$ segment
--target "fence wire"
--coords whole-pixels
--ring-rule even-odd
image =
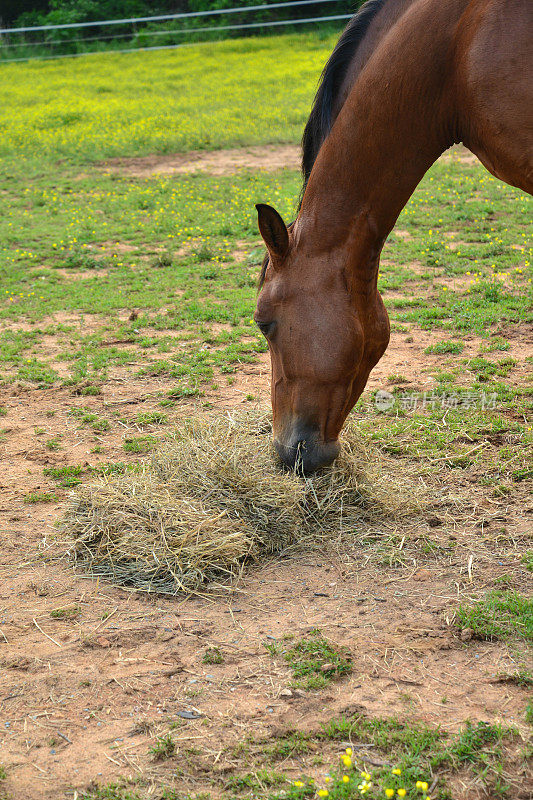
[[[191,45],[210,38],[213,34],[245,31],[308,24],[331,24],[351,18],[352,13],[301,17],[292,17],[274,20],[257,20],[257,13],[279,9],[295,9],[299,7],[334,2],[338,4],[339,0],[289,0],[284,2],[192,12],[89,22],[71,23],[0,29],[0,63],[9,63],[27,61],[33,58],[41,60],[76,57],[104,52],[128,53],[152,50],[167,50]],[[252,21],[225,25],[225,20],[221,19],[222,24],[174,28],[165,26],[155,30],[148,28],[135,28],[138,24],[170,23],[181,20],[187,22],[210,17],[215,19],[227,15],[253,12]],[[131,25],[131,31],[85,36],[62,37],[54,38],[61,31],[75,31],[91,28],[118,26]],[[190,35],[194,37],[194,42],[176,41],[158,45],[141,44],[139,40],[148,40],[152,37],[185,37]],[[82,50],[83,44],[105,42],[105,48]],[[69,48],[75,52],[53,52],[55,48]],[[19,56],[20,48],[26,48],[29,52]],[[133,47],[122,47],[130,39]],[[13,41],[13,37],[19,37],[21,41]],[[110,47],[115,41],[118,47]],[[34,39],[35,34],[41,35],[38,39]]]

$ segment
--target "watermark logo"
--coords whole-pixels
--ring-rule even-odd
[[[468,391],[464,393],[439,393],[434,391],[418,392],[402,392],[398,394],[393,394],[385,390],[377,390],[374,399],[376,410],[384,412],[394,408],[409,411],[441,408],[442,409],[486,410],[496,408],[497,392],[488,393],[484,392]]]
[[[393,394],[387,391],[383,390],[378,390],[375,395],[375,402],[376,408],[380,411],[386,411],[393,407],[395,403],[395,398]]]

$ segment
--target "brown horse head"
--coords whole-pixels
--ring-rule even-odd
[[[283,462],[290,467],[298,466],[305,472],[311,472],[332,462],[339,453],[338,435],[348,414],[361,394],[371,369],[385,351],[389,337],[388,319],[376,288],[366,286],[362,295],[353,281],[346,248],[318,247],[312,235],[306,237],[300,218],[288,229],[279,214],[270,206],[258,205],[258,224],[268,250],[263,269],[254,319],[267,340],[271,356],[272,374],[271,389],[273,413],[274,445]]]
[[[296,463],[309,472],[331,463],[339,452],[338,436],[348,413],[362,393],[370,372],[386,349],[391,331],[377,285],[380,252],[403,207],[432,163],[454,142],[463,141],[496,176],[533,194],[533,143],[531,123],[533,84],[530,67],[533,20],[531,0],[503,4],[488,0],[370,0],[353,18],[326,66],[304,138],[304,191],[298,218],[288,229],[274,208],[258,205],[259,227],[269,253],[263,268],[255,318],[267,339],[271,355],[274,441],[282,460],[292,468]]]

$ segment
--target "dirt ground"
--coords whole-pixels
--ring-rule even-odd
[[[169,720],[181,721],[174,737],[180,749],[197,748],[221,776],[233,768],[226,748],[247,736],[262,737],[296,726],[305,731],[349,709],[361,709],[374,716],[415,714],[417,719],[455,731],[465,719],[499,721],[523,728],[524,690],[498,678],[516,669],[512,651],[504,644],[461,641],[452,622],[457,599],[487,585],[518,564],[513,551],[494,560],[480,538],[480,520],[495,526],[489,507],[475,509],[461,528],[435,527],[432,517],[402,531],[407,537],[425,535],[444,544],[453,536],[460,545],[444,565],[414,557],[400,570],[365,568],[363,552],[301,552],[273,559],[248,571],[227,597],[180,598],[152,597],[110,586],[75,573],[54,542],[54,524],[61,514],[65,492],[56,490],[57,505],[23,504],[26,493],[51,488],[42,475],[42,466],[84,461],[94,465],[105,458],[89,453],[90,443],[66,412],[78,403],[98,412],[120,407],[122,412],[155,409],[154,394],[165,382],[110,379],[101,397],[75,398],[66,390],[26,391],[14,386],[1,401],[9,410],[10,433],[4,446],[1,507],[2,528],[0,648],[2,671],[2,742],[0,761],[9,767],[7,786],[13,800],[68,797],[94,780],[104,783],[120,776],[137,775],[158,782],[164,771],[152,762],[148,749]],[[314,627],[320,627],[332,641],[349,647],[354,659],[354,674],[320,695],[282,693],[290,680],[286,668],[269,657],[262,643],[287,633],[302,634]],[[369,389],[383,385],[386,374],[400,371],[425,386],[416,356],[427,345],[422,331],[413,343],[398,334],[372,377]],[[251,389],[265,401],[268,395],[268,364],[266,360],[244,367],[238,383],[217,400],[219,408],[235,408]],[[55,454],[35,447],[35,425],[64,433],[64,450]],[[511,509],[505,523],[509,538],[526,534],[533,508]],[[176,783],[182,790],[202,788],[206,779],[198,765]],[[215,646],[224,653],[224,665],[204,665],[201,659],[206,648]],[[79,606],[80,614],[69,621],[51,618],[51,610]],[[116,453],[106,450],[106,459],[122,459],[120,432],[114,434]],[[179,720],[180,710],[201,714],[198,720]],[[456,797],[476,797],[471,788]],[[297,773],[297,762],[286,766]],[[105,441],[113,446],[113,433]]]
[[[301,151],[299,145],[261,145],[232,149],[209,151],[202,150],[170,155],[154,155],[142,157],[109,159],[100,166],[103,170],[133,177],[148,177],[154,175],[168,175],[201,171],[216,175],[227,175],[243,169],[261,169],[273,172],[282,168],[300,169]],[[478,158],[461,145],[456,145],[444,154],[443,159],[452,157],[466,163],[476,163]]]
[[[370,715],[412,718],[456,732],[466,718],[516,726],[524,742],[527,737],[524,690],[501,677],[516,671],[517,653],[503,642],[461,641],[454,614],[457,601],[493,584],[498,577],[512,570],[521,591],[531,590],[514,545],[531,530],[532,501],[504,507],[479,498],[467,473],[454,484],[454,492],[471,497],[471,508],[456,521],[436,514],[398,525],[406,540],[428,539],[445,553],[441,558],[408,548],[400,566],[367,562],[364,551],[336,546],[322,550],[286,553],[249,568],[227,594],[181,598],[147,595],[119,588],[75,572],[54,534],[68,493],[43,476],[43,467],[79,463],[138,460],[122,450],[122,435],[137,432],[133,420],[138,411],[157,410],[157,392],[172,388],[172,380],[131,378],[113,372],[98,397],[77,397],[65,388],[34,390],[18,384],[1,388],[0,404],[6,408],[0,482],[0,763],[7,767],[6,794],[12,800],[56,800],[73,797],[91,784],[132,776],[159,788],[163,782],[182,791],[218,791],[211,781],[243,768],[231,747],[249,738],[273,737],[288,729],[313,730],[330,718],[359,709]],[[301,635],[318,626],[330,640],[351,650],[353,673],[320,693],[290,691],[288,667],[268,654],[263,644],[288,634]],[[402,373],[410,390],[432,388],[431,367],[440,357],[423,355],[424,347],[439,340],[439,334],[412,330],[409,335],[393,332],[390,348],[372,375],[366,392],[387,387],[387,375]],[[218,413],[240,406],[252,392],[260,405],[268,403],[269,366],[267,355],[252,365],[244,365],[234,385],[206,394]],[[69,411],[80,405],[105,416],[120,409],[123,422],[104,434],[105,454],[92,453],[95,435],[79,427]],[[213,170],[255,165],[255,148],[247,148],[247,155],[226,153],[224,168],[219,154],[204,154],[193,162],[212,165]],[[178,753],[169,763],[157,764],[149,752],[156,736],[167,731],[171,722]],[[133,159],[131,175],[181,170],[187,159]],[[474,781],[456,781],[454,800],[486,797]],[[278,766],[289,774],[318,771],[306,758],[297,756]],[[44,428],[48,437],[61,433],[63,450],[52,452],[36,441],[35,427]],[[527,775],[516,775],[514,800],[532,797]],[[23,498],[37,491],[54,491],[58,502],[27,504]],[[224,663],[211,665],[201,661],[207,647],[216,647],[224,654]],[[511,340],[510,356],[532,346],[531,337]],[[479,339],[466,340],[465,356],[478,353]],[[76,607],[71,619],[53,617],[51,611]],[[177,420],[190,406],[185,402],[172,412]],[[284,148],[285,164],[292,166],[293,148]]]
[[[300,146],[295,145],[263,145],[231,149],[210,151],[192,151],[182,154],[145,156],[147,157],[109,159],[102,167],[107,171],[138,177],[148,177],[152,175],[167,175],[200,171],[216,175],[232,174],[241,169],[262,169],[274,171],[284,168],[299,169],[301,156]]]

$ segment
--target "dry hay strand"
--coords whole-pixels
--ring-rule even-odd
[[[414,489],[415,477],[405,469],[401,471],[361,437],[353,424],[348,424],[343,435],[343,452],[332,467],[306,479],[296,473],[281,470],[271,443],[271,424],[266,414],[257,411],[238,416],[227,415],[215,420],[194,416],[183,421],[170,440],[165,441],[139,472],[102,477],[77,489],[72,495],[61,526],[76,562],[92,573],[140,590],[173,593],[198,590],[203,584],[215,581],[227,583],[242,571],[243,563],[298,543],[319,543],[326,537],[360,533],[364,521],[399,519],[418,511],[423,500]]]

